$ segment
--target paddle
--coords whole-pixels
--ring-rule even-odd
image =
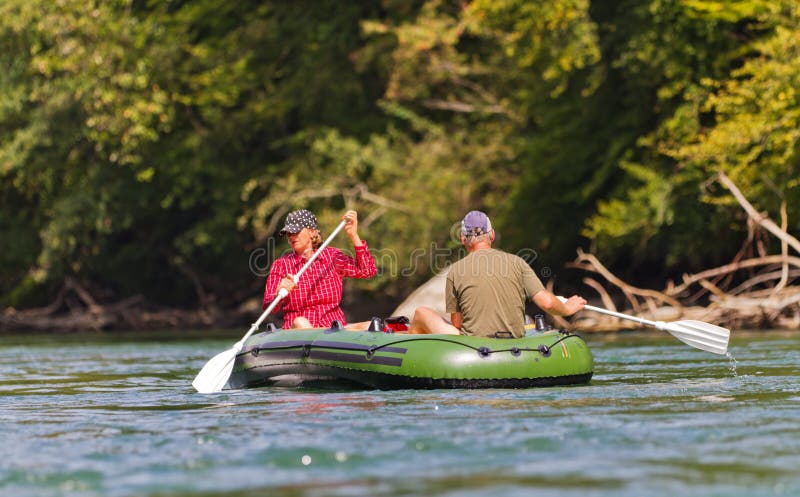
[[[683,342],[693,347],[713,353],[722,355],[726,354],[730,333],[728,329],[700,321],[694,320],[684,320],[672,322],[653,321],[608,310],[590,305],[586,305],[584,309],[636,322],[645,325],[654,327],[660,330],[668,332]],[[564,303],[567,299],[562,296],[557,297]]]
[[[227,383],[233,368],[236,356],[242,349],[245,342],[259,327],[262,322],[288,293],[285,289],[281,289],[275,298],[241,340],[233,345],[230,349],[220,353],[208,361],[194,379],[192,384],[199,393],[214,393],[222,390]],[[297,283],[300,277],[315,260],[322,251],[345,226],[346,221],[342,221],[338,226],[315,252],[311,258],[307,261],[297,274],[292,277]]]

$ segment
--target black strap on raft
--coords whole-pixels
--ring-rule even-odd
[[[516,357],[520,355],[522,351],[535,351],[540,353],[545,358],[549,357],[552,353],[552,348],[561,342],[572,337],[580,338],[579,336],[566,331],[562,331],[562,336],[550,345],[540,344],[536,349],[513,347],[506,349],[499,349],[493,350],[486,346],[476,347],[460,342],[444,338],[426,338],[426,340],[432,340],[441,341],[458,345],[475,350],[481,358],[486,358],[495,353],[507,352]],[[400,339],[377,346],[370,347],[369,352],[371,355],[383,348],[404,343],[412,339]]]
[[[496,353],[509,352],[513,357],[518,357],[524,352],[538,352],[541,356],[546,358],[551,356],[553,348],[559,343],[571,337],[580,337],[565,331],[562,336],[550,345],[541,344],[535,349],[527,348],[513,347],[505,349],[497,349],[493,350],[486,346],[475,347],[464,343],[442,337],[443,338],[426,338],[426,340],[442,341],[475,350],[481,358],[487,358]],[[406,338],[407,339],[400,339],[380,345],[372,345],[365,352],[366,357],[369,361],[374,357],[375,353],[386,347],[400,344],[414,340]],[[303,357],[309,357],[314,344],[312,342],[300,345]],[[259,355],[262,350],[267,350],[258,347],[254,347],[247,351],[255,357]],[[323,348],[353,351],[350,347],[339,347],[328,345]],[[297,345],[289,345],[291,346],[270,348],[269,350],[297,348]],[[334,321],[334,325],[338,325],[338,321]]]

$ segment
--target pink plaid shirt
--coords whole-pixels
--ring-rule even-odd
[[[343,313],[339,306],[341,300],[344,277],[359,278],[368,278],[377,274],[374,260],[365,241],[355,249],[355,259],[336,248],[326,247],[318,257],[300,277],[295,290],[282,300],[273,312],[278,312],[282,307],[284,314],[283,328],[291,328],[294,319],[300,316],[307,318],[314,327],[329,327],[334,320],[338,320],[345,326],[346,321]],[[276,296],[278,286],[282,278],[288,274],[296,274],[306,262],[305,258],[295,253],[291,253],[278,258],[273,262],[267,279],[262,309],[266,309]]]

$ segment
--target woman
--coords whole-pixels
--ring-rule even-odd
[[[283,228],[279,234],[287,236],[293,252],[274,260],[267,279],[263,303],[264,309],[273,301],[281,287],[290,292],[280,303],[273,312],[283,309],[284,315],[283,328],[328,328],[335,319],[346,326],[344,314],[339,306],[342,295],[343,277],[370,278],[376,274],[375,264],[366,242],[359,237],[357,230],[358,223],[357,212],[353,210],[347,211],[342,218],[346,223],[344,230],[352,242],[355,252],[355,259],[336,248],[326,247],[295,284],[292,275],[296,274],[323,243],[314,214],[307,210],[298,210],[288,214]],[[349,328],[361,329],[362,322]],[[367,323],[362,327],[366,330]]]

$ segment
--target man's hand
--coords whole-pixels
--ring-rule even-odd
[[[545,288],[534,295],[533,300],[541,309],[549,314],[561,316],[571,316],[584,308],[587,303],[585,299],[577,295],[574,295],[568,299],[563,299],[553,294]]]
[[[565,316],[570,316],[584,309],[587,303],[585,299],[577,295],[573,295],[566,300],[563,304],[566,310]]]

